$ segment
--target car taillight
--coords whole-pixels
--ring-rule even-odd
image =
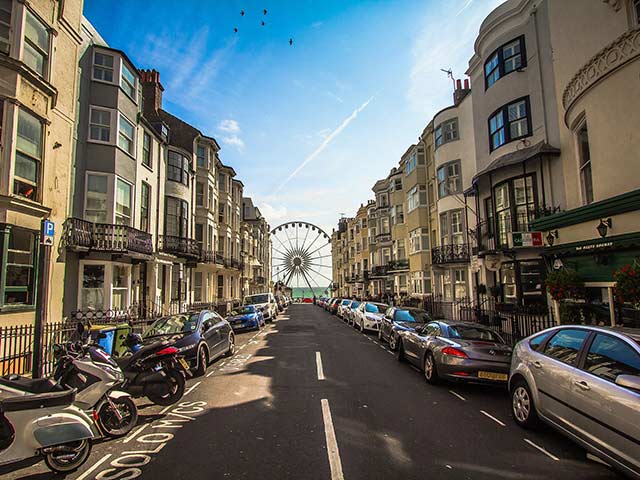
[[[467,354],[463,351],[459,349],[452,347],[444,347],[442,351],[443,354],[453,356],[460,358],[468,358]]]
[[[178,349],[175,347],[167,347],[163,349],[157,352],[156,351],[156,355],[171,355],[176,354],[178,353]]]

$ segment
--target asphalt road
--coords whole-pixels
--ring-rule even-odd
[[[303,479],[307,480],[404,479],[573,479],[590,480],[618,478],[610,469],[586,458],[586,452],[546,427],[536,432],[523,431],[512,422],[506,389],[467,385],[428,386],[420,372],[402,363],[371,334],[362,334],[313,305],[292,305],[284,315],[261,331],[237,335],[238,353],[232,358],[223,359],[210,366],[206,377],[190,379],[186,396],[178,405],[163,409],[140,402],[141,422],[126,438],[96,443],[88,462],[79,471],[65,477],[50,475],[42,462],[10,472],[0,470],[3,479],[43,480],[56,478],[109,480],[150,479]]]

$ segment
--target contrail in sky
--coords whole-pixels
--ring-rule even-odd
[[[316,150],[311,153],[281,184],[275,191],[274,195],[281,191],[286,184],[293,178],[310,162],[323,152],[326,148],[368,105],[373,100],[374,96],[372,96],[343,121],[342,124],[329,134],[319,146]]]

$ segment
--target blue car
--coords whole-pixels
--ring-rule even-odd
[[[415,327],[421,327],[432,320],[427,312],[421,309],[409,307],[390,307],[386,312],[381,322],[378,332],[379,341],[387,341],[391,350],[396,351],[398,347],[399,335],[399,331],[415,331]]]
[[[265,323],[263,312],[252,305],[245,305],[237,308],[231,311],[227,317],[227,320],[234,331],[237,330],[248,329],[259,330]]]

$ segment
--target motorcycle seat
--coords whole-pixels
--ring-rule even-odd
[[[170,342],[164,341],[160,342],[155,342],[147,345],[143,345],[139,350],[131,355],[115,358],[114,359],[120,368],[124,371],[126,367],[139,359],[148,356],[149,353],[160,349],[161,346],[170,344]]]
[[[7,375],[0,377],[0,384],[14,389],[35,394],[39,394],[46,393],[63,391],[66,389],[51,379],[34,379],[13,374],[11,375]]]
[[[0,412],[5,412],[31,410],[38,410],[43,408],[64,407],[71,405],[75,399],[76,389],[69,389],[71,390],[53,391],[39,394],[21,395],[0,400]]]

